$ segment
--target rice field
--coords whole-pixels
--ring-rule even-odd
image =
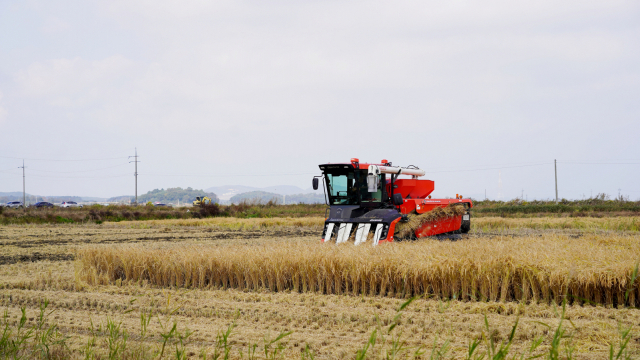
[[[199,245],[155,248],[133,245],[113,247],[87,248],[80,251],[78,257],[82,280],[94,285],[112,284],[116,282],[145,283],[161,287],[208,288],[231,288],[254,291],[263,289],[280,292],[284,291],[396,297],[423,296],[429,298],[471,301],[506,301],[560,303],[567,296],[570,303],[590,303],[614,306],[637,306],[636,299],[640,299],[640,281],[633,274],[640,258],[640,236],[609,236],[589,235],[576,238],[571,236],[551,234],[546,236],[529,236],[499,239],[477,238],[455,242],[431,240],[399,243],[392,246],[359,246],[292,242],[284,246],[261,245],[255,246],[238,245],[221,248]]]
[[[508,346],[508,358],[602,359],[620,353],[622,358],[640,358],[640,319],[638,281],[634,273],[640,250],[637,217],[564,219],[560,218],[474,218],[472,232],[458,242],[427,240],[374,247],[318,243],[324,218],[237,219],[233,218],[180,219],[94,224],[0,226],[0,336],[8,328],[10,340],[30,329],[40,334],[26,340],[18,355],[27,358],[153,359],[157,358],[304,359],[354,359],[365,349],[367,359],[407,358],[436,359],[467,359],[471,346],[476,346],[471,358],[494,358],[501,346]],[[0,337],[0,358],[14,358],[4,341]],[[399,312],[402,304],[415,294],[421,296]],[[47,300],[44,321],[38,316]]]
[[[497,230],[578,230],[582,232],[589,231],[617,231],[640,232],[640,216],[628,216],[626,217],[539,217],[517,218],[489,217],[472,217],[471,227],[474,233],[493,232]],[[128,228],[179,227],[210,228],[220,230],[253,230],[283,228],[303,228],[316,230],[321,232],[325,219],[321,217],[287,218],[223,218],[187,219],[152,220],[144,221],[123,221],[116,223],[105,223],[105,226],[123,227]]]
[[[636,216],[629,216],[627,217],[539,217],[517,218],[487,217],[472,218],[472,228],[476,233],[487,232],[498,230],[516,230],[520,229],[537,230],[580,230],[581,232],[588,231],[605,231],[640,232],[640,217]]]
[[[221,230],[261,230],[279,228],[306,228],[321,231],[324,224],[324,218],[318,217],[309,217],[291,218],[287,217],[269,218],[239,218],[211,217],[213,218],[195,219],[179,219],[139,221],[122,221],[117,223],[117,227],[140,227],[167,226],[190,227],[202,227],[213,228]]]

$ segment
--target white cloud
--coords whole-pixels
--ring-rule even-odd
[[[8,112],[4,107],[3,100],[2,102],[3,96],[3,94],[4,93],[0,92],[0,125],[2,125],[5,121],[7,117],[8,113]]]
[[[33,63],[16,75],[15,80],[21,93],[26,96],[46,99],[50,104],[63,107],[82,106],[90,102],[104,100],[106,95],[111,92],[117,93],[122,90],[119,87],[126,83],[126,78],[134,66],[133,62],[120,55],[116,55],[97,61],[87,61],[78,57],[71,59],[57,59]]]
[[[224,162],[231,172],[237,164],[266,164],[270,158],[284,164],[339,160],[345,156],[394,157],[394,161],[441,166],[449,161],[488,162],[495,163],[544,158],[571,151],[591,156],[593,136],[614,139],[637,131],[635,100],[630,98],[640,87],[637,12],[637,2],[534,1],[530,2],[316,1],[305,2],[119,0],[97,3],[95,13],[84,11],[74,15],[75,3],[58,12],[56,3],[47,6],[50,18],[37,26],[64,31],[66,21],[73,30],[47,34],[47,45],[30,38],[25,43],[43,52],[13,51],[21,67],[4,86],[12,116],[45,133],[63,131],[82,139],[87,134],[107,134],[112,143],[143,144],[148,153],[165,154],[163,166],[193,169]],[[614,126],[602,129],[602,109],[616,110],[614,123],[631,125],[621,136]],[[42,119],[55,119],[45,132]],[[181,151],[202,155],[185,159]],[[615,140],[616,145],[633,143]]]
[[[65,93],[73,93],[86,90],[86,87],[94,85],[100,85],[102,82],[120,74],[132,65],[132,62],[123,57],[117,55],[98,61],[87,61],[78,57],[71,59],[55,59],[42,62],[36,62],[29,65],[27,69],[20,71],[17,75],[15,80],[24,94],[30,96]]]
[[[71,29],[71,24],[57,17],[49,16],[45,21],[42,27],[43,32],[51,34],[52,33],[58,33],[67,31]]]

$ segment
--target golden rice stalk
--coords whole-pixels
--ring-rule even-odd
[[[309,292],[328,294],[399,296],[421,295],[430,297],[479,301],[513,301],[559,303],[565,298],[575,304],[597,303],[612,306],[640,306],[640,279],[633,277],[633,271],[640,256],[640,236],[586,234],[579,240],[559,233],[542,236],[527,236],[512,238],[478,238],[455,242],[416,241],[376,246],[362,246],[289,242],[286,246],[250,245],[207,246],[203,245],[128,245],[108,247],[91,247],[80,250],[76,259],[79,279],[93,285],[114,284],[118,282],[145,283],[159,287],[210,288],[234,288],[252,291],[259,290]]]
[[[429,211],[422,214],[418,214],[414,212],[408,214],[408,221],[404,222],[401,221],[396,224],[394,237],[403,238],[409,237],[425,224],[431,222],[441,219],[449,218],[462,215],[466,210],[462,205],[452,204],[446,207],[437,207]]]

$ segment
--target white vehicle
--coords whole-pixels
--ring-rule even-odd
[[[9,202],[1,206],[11,208],[22,208],[24,207],[22,202],[18,201],[11,201],[13,202]]]
[[[84,206],[82,205],[77,204],[77,202],[72,201],[68,201],[66,202],[62,202],[60,205],[60,207],[67,208],[74,207],[78,207],[82,208]]]

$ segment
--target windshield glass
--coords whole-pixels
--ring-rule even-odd
[[[367,170],[338,169],[325,172],[330,205],[359,205],[362,203],[382,202],[382,179],[380,174],[376,192],[369,192],[367,182]]]

